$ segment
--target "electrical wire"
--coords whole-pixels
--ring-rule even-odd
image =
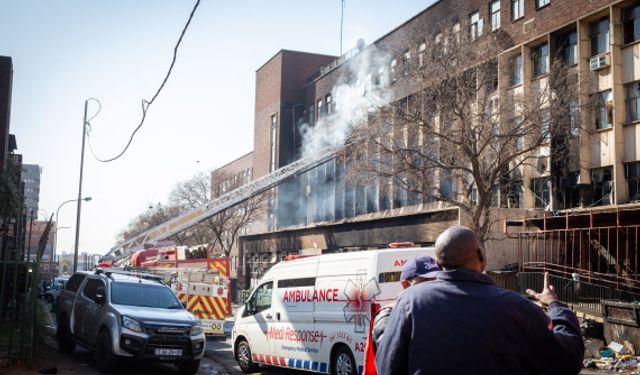
[[[142,117],[138,125],[131,134],[127,143],[121,152],[114,157],[103,159],[98,157],[94,152],[89,140],[89,146],[91,153],[96,160],[103,163],[113,162],[123,156],[133,142],[133,138],[143,125],[145,121],[148,109],[154,102],[164,87],[168,80],[174,67],[177,57],[177,52],[179,47],[188,28],[199,5],[201,0],[197,0],[192,10],[186,23],[183,28],[179,38],[173,50],[173,57],[168,70],[161,84],[153,96],[150,100],[143,99],[141,103]],[[90,120],[89,119],[85,125],[91,130]],[[87,137],[89,138],[90,131],[87,131]],[[95,118],[96,114],[91,119]]]

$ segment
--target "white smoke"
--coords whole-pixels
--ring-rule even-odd
[[[330,115],[320,115],[314,124],[304,123],[299,130],[303,138],[302,157],[312,157],[325,150],[339,148],[343,145],[351,132],[355,127],[366,123],[368,115],[388,103],[390,96],[388,87],[390,55],[378,51],[376,46],[372,45],[365,48],[346,62],[342,69],[341,75],[331,92],[332,99],[335,104],[335,111]]]

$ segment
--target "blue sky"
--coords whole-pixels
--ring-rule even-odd
[[[209,171],[250,151],[253,146],[253,122],[255,91],[255,71],[281,48],[334,55],[339,55],[340,0],[322,1],[225,1],[203,0],[183,41],[172,76],[149,112],[145,123],[125,156],[106,165],[93,159],[88,149],[85,158],[83,192],[94,199],[82,206],[80,252],[103,253],[115,244],[114,236],[134,217],[155,202],[164,201],[174,185],[201,171]],[[18,152],[24,155],[24,163],[42,165],[40,208],[51,215],[63,201],[76,198],[78,192],[79,162],[84,100],[92,97],[101,100],[103,110],[92,122],[91,144],[99,157],[112,157],[121,150],[141,116],[140,101],[151,98],[168,69],[174,44],[196,0],[0,0],[0,55],[13,57],[14,72],[11,132],[17,136]],[[369,44],[427,7],[434,0],[346,0],[343,49],[351,49],[361,37]],[[59,225],[72,228],[58,231],[58,252],[73,249],[75,225],[75,205],[67,204],[60,211]],[[96,113],[91,103],[88,114]]]

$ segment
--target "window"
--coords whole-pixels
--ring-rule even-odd
[[[89,279],[86,284],[82,292],[85,297],[94,302],[96,296],[100,291],[104,296],[105,284],[101,280],[97,279]]]
[[[549,205],[550,201],[551,182],[550,179],[545,177],[546,178],[536,178],[532,179],[532,191],[534,195],[535,203],[535,208],[545,208]]]
[[[275,114],[271,116],[270,142],[270,164],[269,171],[272,172],[276,170],[277,145],[277,115]]]
[[[591,170],[591,176],[593,192],[593,206],[602,205],[609,205],[613,203],[613,194],[612,167],[606,167],[602,168],[596,168]]]
[[[629,200],[631,202],[636,201],[640,201],[640,161],[634,161],[636,162],[626,163],[625,166],[625,173],[628,184],[628,188]]]
[[[613,106],[611,96],[611,90],[607,90],[596,94],[597,95],[595,119],[596,123],[596,129],[604,129],[612,127],[612,118]]]
[[[325,99],[326,105],[326,114],[328,115],[332,115],[334,111],[333,105],[333,103],[334,105],[331,94],[327,95]]]
[[[165,286],[155,285],[148,285],[136,283],[116,282],[111,284],[111,300],[113,304],[129,306],[174,309],[182,309],[181,304],[171,289]]]
[[[271,307],[272,294],[273,290],[273,282],[267,282],[256,289],[249,302],[252,308],[252,313],[258,313],[268,309]]]
[[[557,44],[559,52],[560,58],[564,63],[568,65],[572,65],[577,64],[577,31],[573,31],[560,36],[557,40]]]
[[[540,114],[541,137],[547,142],[549,141],[551,137],[550,124],[551,120],[550,111],[548,110],[543,110]]]
[[[308,278],[290,279],[282,280],[278,280],[278,288],[283,288],[306,287],[314,287],[316,281],[315,277],[312,277]]]
[[[591,29],[591,55],[594,56],[609,51],[609,18],[605,18],[597,22],[592,23],[590,27]]]
[[[379,273],[379,276],[378,283],[380,283],[397,282],[401,280],[401,274],[400,270],[395,272],[389,272]]]
[[[411,54],[410,50],[406,50],[403,54],[403,76],[405,77],[409,75],[410,69]]]
[[[470,27],[469,31],[471,40],[474,40],[481,35],[482,35],[482,20],[478,11],[476,11],[469,16],[469,21]]]
[[[385,75],[385,69],[384,67],[380,67],[377,71],[377,73],[374,79],[374,84],[376,87],[380,87],[385,85],[385,78],[384,73]]]
[[[457,44],[458,43],[460,42],[460,23],[456,22],[457,23],[454,23],[451,30],[452,34],[452,42]]]
[[[623,10],[622,19],[623,17],[624,39],[625,44],[633,42],[640,39],[640,4]]]
[[[308,107],[308,120],[309,124],[313,126],[315,123],[315,111],[314,104],[310,104]]]
[[[580,125],[578,122],[579,118],[578,117],[579,113],[578,111],[579,109],[578,102],[574,100],[569,103],[569,113],[570,127],[571,135],[574,137],[578,136],[580,127]]]
[[[535,78],[547,73],[548,71],[548,43],[544,43],[540,45],[532,48],[531,58],[532,62],[532,77]]]
[[[324,115],[323,102],[323,100],[322,99],[318,99],[317,102],[317,109],[316,114],[317,112],[317,118],[320,119],[320,117]]]
[[[516,120],[517,135],[516,140],[516,150],[519,151],[523,150],[525,146],[525,138],[523,126],[524,122],[523,116],[519,116]]]
[[[522,74],[523,70],[522,59],[522,55],[518,54],[510,59],[509,64],[509,85],[512,86],[517,85],[522,83]]]
[[[522,208],[523,198],[523,190],[522,181],[513,181],[509,184],[508,201],[508,208]]]
[[[66,285],[65,289],[68,291],[73,292],[77,292],[78,289],[81,284],[85,278],[85,275],[79,274],[74,274],[69,280]]]
[[[439,33],[435,34],[434,39],[435,44],[439,46],[442,42],[442,34],[441,32],[437,32]]]
[[[419,45],[418,52],[418,63],[419,67],[423,67],[425,63],[425,57],[426,47],[426,43],[422,43]]]
[[[397,61],[396,59],[392,59],[390,63],[390,72],[389,70],[390,75],[390,79],[392,83],[396,81],[397,79]]]
[[[625,85],[625,95],[626,117],[626,122],[632,122],[640,120],[640,81],[636,81]]]
[[[578,182],[579,180],[579,172],[569,172],[562,180],[562,191],[561,193],[563,208],[572,208],[580,206],[580,190]]]
[[[511,0],[511,14],[512,20],[516,20],[521,18],[524,17],[524,0]]]
[[[494,31],[500,28],[500,0],[493,0],[489,5],[490,20],[491,26],[491,31]]]
[[[550,0],[536,0],[536,9],[539,9],[546,6],[550,4]]]

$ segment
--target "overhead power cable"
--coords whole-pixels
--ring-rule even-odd
[[[166,84],[170,76],[176,62],[178,49],[188,28],[199,5],[201,0],[197,0],[192,10],[186,23],[183,28],[179,38],[173,50],[173,57],[168,70],[161,84],[153,96],[150,100],[143,99],[141,103],[142,113],[142,117],[138,125],[131,134],[127,143],[121,152],[115,156],[110,158],[104,159],[97,157],[91,146],[91,142],[89,142],[89,147],[93,156],[97,161],[105,163],[111,162],[116,160],[123,156],[132,143],[134,137],[143,125],[145,121],[148,109],[154,102]],[[90,125],[88,121],[87,123],[90,131]],[[88,132],[88,138],[90,133]]]

